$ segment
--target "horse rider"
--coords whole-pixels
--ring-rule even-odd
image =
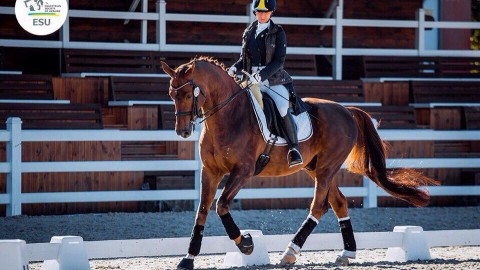
[[[273,100],[276,105],[283,120],[283,124],[289,146],[289,151],[287,155],[287,160],[290,167],[302,164],[303,160],[298,147],[297,128],[290,108],[290,102],[292,102],[294,116],[308,110],[308,106],[301,99],[296,97],[293,86],[292,79],[287,72],[283,69],[287,48],[285,32],[281,26],[274,23],[271,19],[271,17],[276,7],[276,0],[254,0],[253,5],[253,12],[257,19],[250,25],[245,30],[242,37],[242,45],[241,54],[239,60],[228,69],[228,75],[233,76],[236,74],[240,74],[242,69],[252,74],[248,83],[258,83],[262,92],[267,93]]]

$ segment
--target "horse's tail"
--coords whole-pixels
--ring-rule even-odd
[[[346,166],[349,171],[367,176],[383,189],[393,196],[406,201],[418,207],[426,206],[429,202],[429,194],[425,191],[417,187],[424,185],[439,185],[438,181],[427,177],[417,171],[409,169],[386,169],[386,146],[379,136],[372,122],[369,114],[362,110],[354,107],[347,108],[352,114],[358,129],[358,135],[354,146],[346,160]]]

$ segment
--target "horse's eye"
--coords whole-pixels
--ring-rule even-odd
[[[192,98],[192,94],[190,93],[186,95],[186,97],[187,99],[191,99]]]

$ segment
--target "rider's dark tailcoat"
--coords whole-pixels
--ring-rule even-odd
[[[286,55],[287,44],[285,32],[281,26],[276,24],[270,19],[270,27],[262,32],[255,38],[255,34],[258,22],[259,21],[255,21],[249,26],[245,30],[242,37],[242,46],[240,58],[234,65],[238,71],[244,70],[252,74],[252,66],[266,66],[259,73],[263,82],[267,78],[270,86],[283,85],[288,89],[290,93],[291,101],[295,104],[294,109],[294,115],[308,110],[308,106],[300,98],[296,98],[291,76],[283,69]]]

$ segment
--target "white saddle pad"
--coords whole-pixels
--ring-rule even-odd
[[[307,111],[296,116],[294,114],[293,117],[297,126],[297,131],[298,141],[300,142],[308,140],[312,135],[313,131],[310,117]],[[250,90],[248,90],[249,97],[257,119],[258,124],[265,142],[267,142],[269,138],[274,137],[271,133],[267,126],[266,119],[265,115],[258,102],[255,98]],[[282,137],[278,137],[278,141],[277,141],[276,145],[287,145],[287,141]]]

